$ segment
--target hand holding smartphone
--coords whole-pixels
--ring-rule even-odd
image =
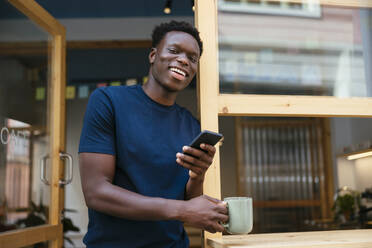
[[[222,134],[206,130],[204,130],[193,140],[189,146],[203,151],[206,152],[206,151],[200,148],[200,146],[202,143],[211,145],[213,146],[217,144],[223,137],[223,135]]]

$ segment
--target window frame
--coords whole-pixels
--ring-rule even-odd
[[[199,63],[199,72],[197,76],[198,110],[202,130],[206,129],[218,132],[218,120],[219,116],[271,116],[294,117],[372,117],[372,98],[340,98],[329,96],[301,96],[277,95],[220,94],[219,87],[218,42],[218,13],[217,6],[219,0],[197,0],[195,3],[195,24],[199,31],[204,45],[204,51]],[[221,199],[220,162],[219,147],[217,147],[214,161],[206,174],[203,190],[204,194]],[[319,0],[321,5],[339,7],[366,8],[372,8],[372,1],[366,0]],[[208,238],[222,237],[222,233],[212,234],[208,232],[204,232],[204,238],[203,242],[205,247],[209,247],[207,243]],[[302,3],[302,0],[285,0],[291,3]],[[271,0],[280,2],[284,0]]]

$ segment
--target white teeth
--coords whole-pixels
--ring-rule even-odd
[[[170,70],[180,74],[184,76],[186,76],[186,73],[176,68],[172,67],[171,66]]]

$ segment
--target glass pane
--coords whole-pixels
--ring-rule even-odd
[[[40,160],[49,153],[50,128],[48,119],[49,83],[48,40],[49,36],[30,21],[6,1],[0,0],[0,7],[1,13],[5,13],[0,19],[0,133],[0,232],[43,224],[48,222],[50,192],[50,188],[42,183],[40,179]],[[49,179],[49,160],[47,160],[46,175]]]
[[[220,92],[225,93],[298,95],[336,96],[341,98],[348,97],[372,97],[372,31],[371,27],[372,19],[371,9],[365,8],[346,8],[327,6],[320,6],[319,1],[305,0],[300,3],[286,3],[289,1],[241,0],[234,1],[228,0],[218,0],[219,64]]]
[[[221,173],[222,197],[241,196],[248,196],[253,198],[254,208],[254,233],[288,232],[372,228],[372,185],[371,181],[372,173],[372,119],[348,118],[293,118],[275,117],[251,118],[221,117],[219,121],[220,132],[225,136],[224,143],[221,149]],[[359,158],[347,156],[355,153]]]

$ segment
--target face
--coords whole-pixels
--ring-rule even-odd
[[[187,33],[177,31],[173,31],[167,33],[157,47],[152,49],[150,53],[149,58],[152,70],[152,74],[157,83],[158,83],[169,92],[177,92],[182,90],[189,85],[196,73],[200,55],[198,44],[194,37]]]

